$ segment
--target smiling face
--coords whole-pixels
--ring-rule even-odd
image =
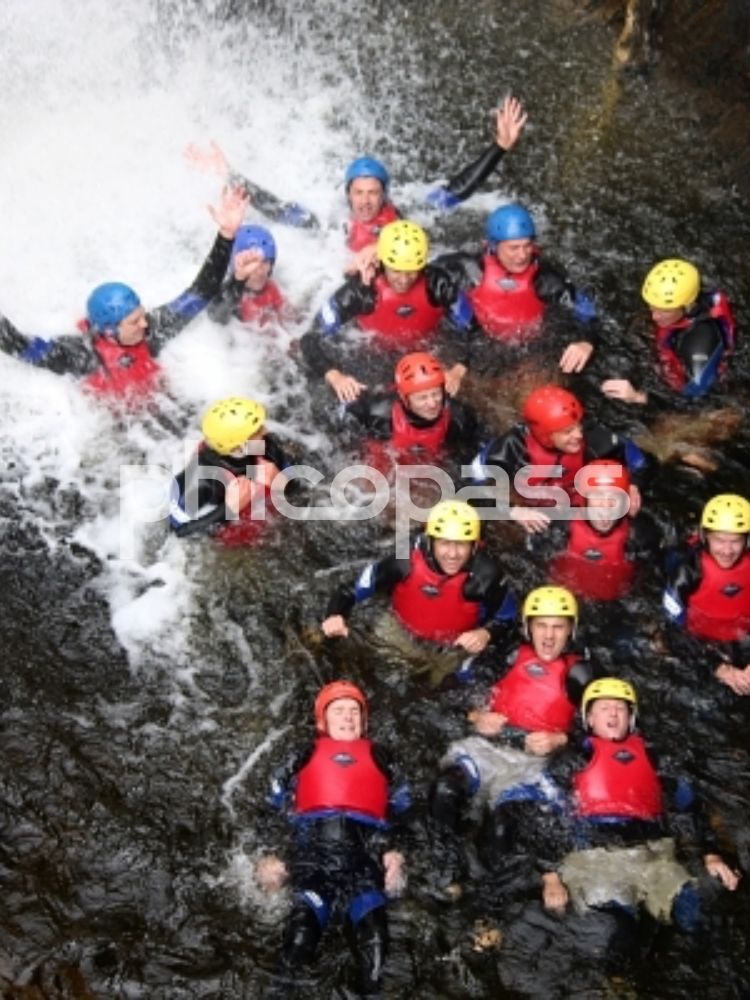
[[[383,271],[388,284],[397,294],[406,294],[416,282],[422,272],[418,270],[408,271],[395,270],[386,266]]]
[[[435,538],[432,542],[432,551],[434,559],[441,571],[449,576],[454,575],[462,570],[471,557],[474,549],[474,542],[457,541]]]
[[[602,738],[612,740],[621,740],[626,737],[630,729],[630,707],[625,700],[611,698],[599,698],[590,705],[586,714],[586,721],[593,735]]]
[[[139,306],[129,313],[125,318],[121,320],[117,327],[117,338],[120,344],[125,347],[138,345],[144,339],[148,326],[145,310],[142,306]]]
[[[740,559],[746,549],[747,535],[738,533],[718,531],[705,531],[705,543],[709,553],[721,569],[731,569]]]
[[[412,393],[406,397],[406,405],[411,412],[421,419],[429,421],[436,420],[442,411],[444,403],[444,391],[442,387],[433,388]]]
[[[563,429],[551,432],[549,436],[553,450],[565,454],[578,454],[582,449],[584,442],[583,430],[580,422],[571,425]]]
[[[373,177],[361,177],[353,180],[349,186],[348,195],[349,203],[353,219],[359,222],[368,223],[373,221],[380,211],[385,201],[385,190],[381,182]]]
[[[571,637],[573,626],[573,620],[567,617],[557,616],[539,616],[528,619],[528,630],[531,643],[538,658],[543,662],[549,663],[561,655]]]
[[[327,706],[325,713],[325,726],[327,735],[334,740],[352,740],[361,739],[363,730],[362,711],[360,703],[354,698],[345,697],[336,699]]]
[[[496,252],[496,258],[504,269],[511,274],[521,274],[531,263],[534,251],[534,245],[532,239],[522,239],[503,240],[497,243]]]

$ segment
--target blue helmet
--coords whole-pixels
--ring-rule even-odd
[[[521,205],[516,203],[503,206],[493,211],[488,218],[486,224],[486,237],[493,250],[497,243],[506,240],[533,239],[536,235],[534,222],[528,211]]]
[[[347,190],[354,179],[365,177],[372,177],[380,181],[384,189],[388,187],[390,178],[387,170],[382,162],[374,158],[367,156],[361,156],[352,161],[347,168],[345,174],[345,185]]]
[[[261,226],[255,225],[243,225],[238,230],[234,240],[232,251],[232,260],[239,253],[249,250],[259,250],[265,259],[274,264],[277,254],[277,248],[273,237],[269,230]]]
[[[92,328],[100,332],[104,332],[116,329],[120,322],[141,305],[141,300],[131,287],[115,281],[97,286],[89,296],[86,305],[86,312],[87,318]]]

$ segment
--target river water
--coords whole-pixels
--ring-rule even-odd
[[[196,170],[181,155],[188,142],[220,141],[235,167],[282,196],[308,204],[325,224],[319,234],[277,228],[279,281],[299,310],[299,323],[272,341],[198,319],[165,353],[171,393],[151,412],[133,417],[110,413],[74,383],[0,356],[0,503],[3,671],[0,675],[0,984],[10,996],[133,998],[254,998],[271,982],[283,908],[259,901],[249,874],[252,857],[270,846],[254,816],[269,770],[305,726],[318,683],[346,671],[371,692],[378,735],[398,743],[419,788],[431,777],[441,746],[459,729],[432,693],[405,680],[402,667],[382,662],[367,640],[368,612],[348,645],[323,649],[314,631],[330,588],[388,545],[387,522],[279,523],[260,547],[240,552],[178,542],[143,511],[157,508],[164,476],[184,463],[183,445],[207,403],[236,392],[259,397],[298,456],[330,472],[343,457],[312,420],[308,394],[286,351],[341,273],[344,165],[364,149],[382,157],[392,169],[394,200],[427,225],[438,249],[475,242],[498,199],[524,199],[539,220],[542,244],[579,280],[595,289],[605,318],[605,347],[594,373],[577,385],[594,411],[649,438],[643,425],[599,400],[595,381],[629,350],[624,335],[644,270],[662,256],[686,255],[730,291],[746,326],[748,217],[744,203],[726,184],[720,160],[703,141],[699,112],[668,79],[620,81],[610,73],[611,31],[562,2],[385,4],[382,0],[176,3],[10,0],[0,13],[0,307],[24,330],[45,335],[71,331],[90,287],[106,279],[132,282],[149,305],[168,300],[189,283],[213,236],[204,205],[216,196],[216,179]],[[483,904],[476,899],[448,911],[432,905],[421,890],[431,875],[416,864],[410,893],[392,909],[393,946],[387,995],[431,998],[516,996],[747,997],[748,895],[720,901],[709,935],[696,942],[667,933],[627,978],[608,979],[574,935],[535,915],[489,914],[505,935],[505,946],[484,956],[471,951],[467,935]],[[627,612],[654,641],[625,667],[643,690],[643,726],[693,777],[720,819],[722,840],[748,871],[748,740],[743,707],[718,705],[700,684],[700,667],[657,652],[655,588],[647,588]],[[427,188],[478,152],[491,134],[491,109],[511,91],[523,97],[532,118],[523,141],[485,191],[449,219],[436,219],[420,204]],[[748,493],[747,426],[741,422],[715,472],[703,477],[671,467],[657,479],[653,501],[690,525],[706,498],[723,489]],[[347,980],[347,953],[334,933],[303,994],[330,997]],[[522,589],[537,578],[516,535],[506,537],[504,557]],[[614,614],[591,614],[591,641],[606,662]],[[747,363],[741,350],[733,403],[745,411]]]

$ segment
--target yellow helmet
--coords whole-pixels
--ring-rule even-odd
[[[445,540],[466,542],[479,540],[481,531],[481,521],[476,510],[464,501],[452,500],[439,502],[430,512],[425,529],[426,534],[431,537]]]
[[[229,454],[257,433],[264,425],[266,413],[263,405],[251,399],[240,397],[230,397],[214,404],[204,415],[201,426],[204,439],[210,447],[220,454]]]
[[[750,502],[741,496],[732,494],[721,494],[714,497],[707,502],[703,510],[701,520],[701,527],[708,530],[744,534],[750,533]]]
[[[683,259],[667,259],[656,264],[647,274],[643,284],[641,294],[646,303],[655,309],[673,309],[688,306],[697,300],[700,290],[700,274],[695,266]]]
[[[588,708],[593,701],[602,698],[608,698],[626,701],[631,707],[630,730],[634,729],[635,725],[637,706],[637,696],[634,688],[629,682],[613,677],[604,677],[590,682],[585,689],[582,698],[581,710],[584,726],[586,722],[586,715]]]
[[[397,271],[418,271],[424,268],[427,262],[429,246],[427,235],[424,229],[416,223],[406,220],[396,220],[385,225],[379,235],[377,245],[377,258],[384,266]]]
[[[560,617],[571,617],[577,623],[578,607],[576,599],[570,591],[564,588],[556,586],[543,586],[530,592],[525,599],[522,610],[522,617],[524,622],[531,617],[551,616]]]

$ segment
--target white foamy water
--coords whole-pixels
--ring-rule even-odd
[[[74,4],[45,0],[26,5],[14,0],[0,13],[0,129],[4,137],[0,162],[0,308],[23,332],[52,336],[73,332],[91,287],[105,280],[122,280],[134,286],[148,308],[175,297],[192,281],[214,238],[214,226],[204,206],[218,196],[219,180],[196,169],[182,156],[187,143],[221,142],[234,167],[281,196],[307,204],[328,225],[319,235],[271,225],[280,251],[275,277],[300,312],[299,327],[278,334],[278,350],[285,352],[292,337],[303,331],[322,297],[336,284],[345,252],[334,221],[344,213],[340,171],[351,151],[329,122],[337,119],[341,100],[358,100],[351,87],[346,95],[300,47],[289,60],[289,39],[280,42],[264,25],[211,25],[207,7],[156,6],[132,0],[109,7],[86,0]],[[70,537],[94,551],[104,562],[102,582],[111,606],[113,625],[135,668],[145,648],[178,657],[186,653],[197,555],[167,535],[164,525],[141,524],[142,504],[158,507],[168,472],[184,465],[184,439],[195,439],[200,412],[214,400],[233,393],[257,397],[270,407],[270,427],[308,444],[315,437],[308,426],[278,426],[273,419],[275,398],[264,372],[268,338],[234,326],[222,329],[201,316],[162,355],[172,398],[163,402],[164,420],[148,415],[122,420],[82,392],[76,378],[55,376],[0,355],[0,401],[5,488],[13,491],[28,514],[41,520],[51,545]],[[45,478],[82,494],[86,516],[72,521],[36,494]],[[122,467],[151,466],[150,478],[120,491]],[[250,209],[248,221],[265,221]]]

